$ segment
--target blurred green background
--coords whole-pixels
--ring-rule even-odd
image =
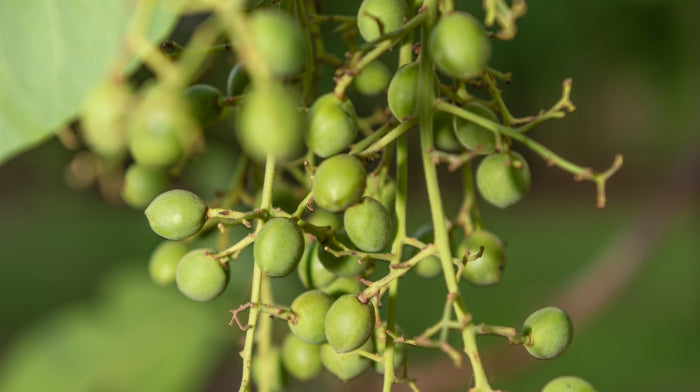
[[[697,199],[700,182],[700,29],[697,24],[700,2],[679,0],[597,0],[574,2],[532,0],[514,41],[494,44],[493,68],[513,72],[513,84],[504,87],[504,97],[515,115],[528,115],[550,106],[559,98],[563,78],[574,78],[572,98],[578,109],[563,120],[550,121],[532,131],[531,136],[572,161],[603,170],[617,152],[625,155],[624,167],[609,183],[607,209],[596,210],[592,183],[579,183],[521,148],[533,170],[533,189],[523,202],[504,211],[481,206],[485,226],[507,242],[508,265],[501,284],[484,290],[463,286],[465,300],[476,321],[519,327],[526,316],[537,308],[558,303],[571,313],[576,327],[574,343],[561,358],[544,362],[528,358],[523,349],[494,338],[480,338],[486,369],[494,387],[510,391],[537,391],[551,378],[568,373],[586,378],[601,391],[700,391],[700,345],[696,339],[700,326],[700,204]],[[173,288],[160,289],[148,280],[145,262],[159,240],[149,229],[141,212],[105,203],[95,188],[80,192],[68,188],[63,173],[74,154],[54,139],[0,166],[0,242],[4,255],[0,264],[0,391],[234,391],[239,380],[241,332],[228,326],[229,310],[246,301],[252,258],[246,253],[232,266],[230,287],[222,297],[208,304],[192,303]],[[440,279],[428,281],[409,276],[401,280],[398,321],[408,334],[417,334],[440,315],[446,289]],[[440,352],[417,349],[409,352],[409,373],[424,391],[467,390],[470,377],[468,362],[457,371]],[[200,161],[182,184],[207,194],[226,186],[238,153],[218,150],[219,162]],[[326,373],[313,384],[291,383],[292,390],[378,390],[382,378],[370,372],[344,385]],[[428,219],[427,200],[420,176],[410,176],[409,225],[413,229]],[[441,182],[448,212],[454,213],[459,204],[460,175],[441,169]],[[276,299],[286,306],[302,289],[295,274],[273,281]],[[358,1],[336,4],[324,0],[324,6],[349,14]],[[222,89],[227,66],[207,77]],[[354,98],[359,111],[367,113],[377,101]],[[182,40],[195,20],[184,20],[174,37]],[[483,17],[477,0],[458,6]],[[411,171],[420,173],[419,159],[413,158]],[[225,122],[219,131],[223,139],[230,138]],[[218,63],[230,66],[232,59],[220,55]],[[277,321],[279,338],[287,326]]]

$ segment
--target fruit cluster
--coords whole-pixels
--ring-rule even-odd
[[[513,328],[474,323],[461,298],[459,281],[480,287],[498,284],[506,267],[504,242],[481,222],[476,195],[497,208],[506,208],[522,200],[530,189],[531,174],[525,157],[514,150],[516,142],[581,180],[590,180],[597,184],[599,206],[604,205],[604,182],[621,166],[619,159],[609,170],[597,173],[566,160],[525,135],[533,126],[575,109],[569,98],[571,82],[565,81],[561,98],[553,107],[534,116],[515,118],[502,100],[499,84],[511,77],[489,67],[493,39],[511,39],[515,21],[525,9],[499,1],[484,2],[488,16],[486,26],[469,13],[455,9],[453,1],[424,1],[420,9],[405,0],[363,0],[355,16],[321,15],[319,2],[305,0],[276,2],[235,0],[226,2],[194,2],[211,12],[213,18],[195,33],[188,48],[170,42],[168,51],[152,51],[143,59],[156,76],[136,89],[123,80],[111,79],[95,92],[82,116],[83,137],[90,149],[104,160],[125,165],[121,195],[127,204],[144,210],[151,229],[166,240],[150,255],[149,271],[156,284],[172,284],[194,301],[209,301],[223,294],[240,251],[252,245],[254,261],[250,301],[233,310],[232,324],[245,331],[241,390],[249,390],[251,377],[262,391],[283,390],[285,374],[309,381],[324,367],[343,381],[356,377],[372,364],[383,377],[385,392],[397,381],[417,387],[407,376],[407,353],[409,346],[439,347],[454,359],[462,356],[447,342],[450,332],[458,329],[474,373],[474,391],[492,391],[475,344],[477,335],[494,334],[521,345],[535,358],[549,359],[562,355],[573,339],[573,322],[563,310],[551,306],[535,311],[525,321],[520,334]],[[242,154],[228,192],[208,202],[189,190],[169,188],[192,157],[202,153],[210,143],[204,130],[227,117]],[[399,278],[411,272],[428,279],[443,276],[448,293],[442,318],[416,337],[407,337],[395,323]],[[407,234],[408,132],[419,133],[421,159],[432,221],[411,234]],[[229,72],[225,93],[207,84],[189,85],[208,53],[232,49],[237,63]],[[464,175],[464,202],[453,220],[444,215],[436,169],[442,163]],[[242,225],[252,230],[234,244],[210,248],[192,248],[193,239],[219,228],[224,239],[228,226]],[[272,280],[295,274],[307,290],[281,305],[272,299]],[[334,32],[343,35],[349,47],[343,60],[325,47],[320,24],[338,24]],[[385,96],[382,109],[366,117],[358,115],[352,96]],[[544,391],[593,390],[586,382],[569,378],[553,380]],[[273,345],[270,317],[286,320],[289,331],[280,346]],[[321,66],[335,68],[333,91],[317,94]],[[400,47],[395,71],[379,57],[395,47]],[[222,45],[214,45],[219,32],[229,40]],[[242,311],[249,311],[247,322],[239,318]],[[488,32],[498,20],[500,31]],[[491,98],[481,98],[484,85]],[[413,42],[416,31],[421,33],[420,42]]]

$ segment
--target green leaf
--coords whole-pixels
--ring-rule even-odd
[[[122,48],[124,35],[134,16],[135,6],[142,1],[108,0],[0,0],[0,87],[0,163],[14,155],[46,139],[71,121],[78,112],[86,96],[106,75],[112,62]],[[169,0],[167,6],[159,3],[152,16],[148,31],[149,38],[155,42],[161,40],[173,27],[177,19],[177,13]]]

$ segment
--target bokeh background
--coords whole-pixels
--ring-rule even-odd
[[[485,365],[493,386],[507,391],[537,391],[551,378],[568,373],[586,378],[601,391],[700,391],[700,345],[697,338],[700,327],[700,206],[698,194],[700,179],[700,29],[697,24],[700,2],[680,0],[595,0],[576,2],[532,0],[514,41],[494,44],[493,67],[513,73],[513,84],[504,87],[504,96],[514,115],[528,115],[550,106],[559,98],[563,79],[574,78],[572,98],[578,109],[563,119],[550,121],[531,131],[531,136],[570,160],[599,169],[607,168],[616,152],[625,155],[624,168],[608,182],[608,207],[597,211],[592,183],[580,183],[521,148],[533,171],[533,190],[520,204],[502,211],[481,204],[485,226],[507,242],[508,265],[501,284],[490,288],[462,287],[465,300],[476,321],[518,327],[531,311],[555,303],[571,313],[576,329],[574,342],[564,356],[548,362],[529,358],[521,347],[510,347],[500,338],[480,337]],[[0,391],[235,391],[240,375],[240,331],[228,327],[229,310],[246,301],[252,259],[247,252],[232,266],[230,287],[218,300],[207,304],[192,303],[173,288],[158,288],[149,281],[146,269],[147,257],[160,240],[150,231],[142,212],[105,202],[95,187],[78,192],[66,185],[65,170],[75,153],[54,139],[0,166],[0,245]],[[398,321],[408,334],[417,334],[440,315],[446,289],[440,280],[424,281],[410,275],[401,280]],[[417,377],[421,391],[467,391],[471,376],[467,359],[461,369],[455,369],[444,354],[416,348],[409,353],[409,377]],[[184,177],[181,184],[209,196],[227,185],[239,152],[224,146],[232,138],[225,121],[215,133],[222,141]],[[291,390],[379,390],[381,377],[370,371],[344,385],[326,373],[311,384],[290,381]],[[428,220],[427,198],[419,176],[411,176],[409,227],[414,228]],[[459,201],[460,177],[441,168],[441,182],[448,212],[456,211]],[[286,306],[302,288],[294,274],[274,281],[275,299]],[[206,76],[223,90],[225,74],[234,59],[220,55],[216,60],[222,70]],[[321,2],[329,11],[350,14],[358,2]],[[173,38],[184,41],[197,18],[183,20]],[[368,100],[354,96],[358,111],[366,113],[383,98]],[[478,1],[458,2],[460,8],[483,17]],[[275,322],[280,340],[286,325]],[[417,157],[411,169],[420,174]],[[341,43],[330,39],[326,43],[329,48]],[[393,65],[391,54],[384,59]]]

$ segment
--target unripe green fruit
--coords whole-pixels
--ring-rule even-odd
[[[333,299],[327,294],[318,290],[311,290],[303,293],[296,298],[289,307],[296,316],[294,320],[290,320],[288,323],[290,330],[296,337],[309,344],[320,344],[326,342],[325,329],[325,321],[326,315],[333,303]]]
[[[437,112],[433,114],[434,144],[439,150],[450,152],[456,152],[461,150],[462,146],[455,135],[454,116],[451,114],[444,112]]]
[[[253,382],[259,388],[263,385],[267,385],[268,391],[272,392],[283,391],[286,385],[286,375],[284,371],[281,354],[277,347],[271,347],[264,353],[255,353],[252,359],[251,369]]]
[[[333,230],[337,230],[342,228],[342,216],[338,214],[322,209],[317,209],[311,213],[307,219],[307,222],[316,226],[325,227],[329,227]]]
[[[468,282],[477,286],[486,286],[495,284],[499,282],[505,265],[505,254],[503,244],[498,237],[491,233],[483,230],[479,230],[474,232],[461,243],[457,252],[457,257],[463,257],[466,251],[472,256],[478,253],[482,245],[484,250],[480,258],[467,262],[464,269],[463,276]]]
[[[283,183],[278,183],[273,187],[271,203],[272,208],[279,208],[284,211],[294,211],[297,207],[300,201],[300,200],[295,194],[292,188]],[[260,206],[262,199],[262,189],[258,189],[258,192],[256,192],[254,204],[256,206]]]
[[[573,324],[567,313],[556,307],[546,307],[533,312],[525,321],[523,327],[523,335],[530,337],[531,341],[524,346],[532,356],[539,359],[551,359],[560,355],[567,349],[571,342],[573,337]]]
[[[178,240],[183,239],[199,231],[202,227],[206,219],[207,207],[203,200],[193,193],[185,190],[176,189],[165,192],[156,197],[145,210],[145,214],[151,228],[155,233],[164,238],[174,240]]]
[[[228,264],[222,266],[220,262],[209,255],[215,251],[206,249],[197,249],[189,252],[183,256],[177,266],[176,273],[176,281],[178,289],[185,295],[193,300],[201,302],[209,301],[219,296],[226,288],[229,278],[229,271]]]
[[[321,288],[329,284],[336,279],[336,275],[326,269],[321,262],[318,256],[317,249],[319,245],[317,241],[312,244],[308,244],[297,269],[298,275],[303,285],[308,289]]]
[[[368,341],[374,328],[375,318],[374,310],[371,304],[364,304],[360,302],[355,294],[347,294],[340,297],[335,301],[326,314],[325,323],[325,332],[326,338],[330,346],[338,353],[344,353],[352,351],[360,347]]]
[[[561,376],[550,381],[544,386],[541,392],[597,392],[591,384],[581,378],[573,376]]]
[[[134,163],[128,167],[124,175],[124,182],[121,195],[125,203],[134,208],[141,209],[145,207],[157,196],[161,193],[167,190],[169,182],[168,176],[164,171],[154,168],[145,167]]]
[[[433,30],[429,38],[429,50],[439,70],[451,77],[458,79],[465,79],[477,76],[481,73],[490,59],[491,53],[491,44],[480,22],[469,14],[457,11],[442,16]]]
[[[171,126],[163,123],[164,127],[159,130],[147,130],[143,132],[137,132],[130,138],[129,147],[130,152],[136,162],[145,166],[166,168],[175,164],[182,156],[184,152],[180,141],[175,133],[169,127]]]
[[[266,222],[258,234],[254,244],[254,256],[256,264],[260,267],[262,271],[271,277],[282,277],[287,275],[293,271],[299,263],[304,252],[304,239],[302,231],[294,221],[288,218],[273,218]]]
[[[348,236],[354,245],[361,250],[368,252],[378,252],[384,249],[389,243],[393,234],[392,229],[392,218],[390,214],[380,202],[370,197],[363,197],[360,202],[347,209],[344,214],[344,226]]]
[[[303,33],[293,18],[283,12],[260,11],[253,14],[249,23],[250,32],[249,37],[253,42],[253,46],[258,50],[273,73],[279,77],[292,76],[302,71],[304,64],[306,48]]]
[[[503,152],[487,156],[481,162],[476,173],[476,182],[480,193],[485,200],[491,204],[500,208],[504,208],[514,204],[524,197],[529,190],[531,182],[531,176],[529,168],[524,158],[518,152]]]
[[[320,355],[320,345],[309,344],[299,339],[294,335],[290,333],[285,338],[282,348],[282,362],[287,372],[299,380],[306,381],[316,377],[322,369],[322,365]]]
[[[370,366],[371,361],[367,358],[355,353],[338,353],[328,344],[323,344],[320,350],[321,360],[324,367],[340,379],[346,381],[359,375]],[[368,339],[359,349],[368,352],[372,352],[373,348],[372,340]]]
[[[372,41],[379,38],[381,33],[386,34],[397,30],[401,28],[407,15],[407,9],[405,1],[401,0],[364,0],[359,8],[357,16],[357,23],[360,34],[366,41]]]
[[[306,131],[305,138],[308,148],[317,155],[324,158],[337,154],[347,149],[357,136],[358,126],[356,113],[352,102],[346,98],[341,100],[334,93],[328,93],[318,98],[311,107],[307,116],[308,127]]]
[[[401,121],[405,118],[414,114],[416,109],[418,86],[418,81],[419,67],[418,63],[411,63],[403,66],[396,71],[389,85],[388,92],[388,102],[390,109],[396,118]]]
[[[206,127],[218,121],[221,117],[223,109],[219,104],[219,100],[223,95],[218,89],[210,85],[202,84],[196,84],[185,89],[184,95],[190,109],[192,116],[197,120],[201,127]]]
[[[164,241],[155,248],[150,257],[148,268],[151,279],[157,284],[163,286],[167,285],[175,281],[176,272],[177,266],[182,257],[188,252],[188,247],[179,242],[169,241]]]
[[[323,161],[318,167],[315,173],[312,188],[314,200],[320,207],[333,212],[339,212],[344,210],[359,201],[364,191],[366,183],[366,172],[363,164],[357,157],[350,155],[342,154],[334,156]]]
[[[129,110],[130,93],[126,84],[113,83],[108,81],[100,86],[89,95],[82,112],[82,128],[85,141],[91,150],[104,157],[108,158],[122,156],[126,151],[125,113]]]
[[[343,295],[348,294],[354,294],[356,295],[363,291],[366,286],[357,278],[345,277],[339,277],[320,290],[328,294],[333,298],[336,299]]]
[[[365,191],[363,196],[372,198],[378,201],[390,212],[394,211],[394,206],[396,191],[396,185],[393,179],[389,176],[375,175],[368,175],[367,178]]]
[[[455,132],[458,140],[462,145],[470,150],[483,154],[492,154],[495,150],[495,137],[494,133],[483,127],[467,120],[454,116],[454,122]],[[473,102],[464,106],[464,109],[469,111],[493,122],[498,122],[496,115],[488,108],[477,102]]]
[[[244,90],[249,84],[249,77],[245,69],[241,63],[237,63],[230,71],[227,80],[227,86],[226,91],[229,96],[237,96],[242,94]]]
[[[387,339],[393,339],[386,334],[386,323],[383,323],[380,327],[375,329],[374,332],[375,352],[380,355],[384,355]],[[398,369],[403,362],[407,351],[407,345],[399,342],[394,342],[393,361],[392,359],[394,369]],[[378,362],[373,362],[375,371],[380,374],[384,374],[385,370],[385,365],[383,360]],[[403,331],[399,326],[395,326],[393,332],[399,336],[403,335]]]
[[[442,273],[442,266],[439,257],[433,255],[422,260],[411,269],[419,276],[428,279],[434,278]],[[432,243],[434,240],[433,228],[431,224],[425,224],[417,229],[412,236],[424,243]],[[418,251],[414,249],[410,255],[415,255]]]
[[[374,60],[362,69],[359,74],[356,75],[353,81],[354,88],[361,94],[371,96],[379,94],[385,91],[391,78],[392,74],[388,68],[379,60]]]
[[[255,88],[242,100],[239,114],[237,118],[237,135],[240,143],[245,153],[259,163],[264,162],[268,153],[272,154],[277,160],[286,160],[295,158],[303,152],[303,129],[304,119],[298,109],[300,104],[297,97],[280,85],[274,84],[263,88]]]
[[[344,277],[354,277],[366,270],[371,263],[371,260],[360,260],[357,256],[347,255],[337,257],[330,252],[326,250],[324,245],[319,245],[317,249],[318,258],[326,269],[337,276]],[[342,243],[352,249],[349,238],[343,233],[336,233],[336,238]],[[332,245],[326,245],[330,248],[336,250],[330,246]]]

